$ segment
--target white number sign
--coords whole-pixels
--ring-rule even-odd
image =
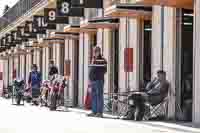
[[[47,27],[48,24],[46,23],[45,22],[43,17],[39,17],[37,18],[38,26],[39,27]]]
[[[69,12],[69,10],[70,6],[68,2],[64,2],[62,3],[61,12],[64,14],[68,14]]]
[[[49,15],[48,13],[49,17],[50,22],[51,21],[55,21],[56,19],[56,12],[53,10],[49,11]]]

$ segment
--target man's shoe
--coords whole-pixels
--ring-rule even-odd
[[[96,117],[103,118],[103,114],[102,113],[98,113],[97,112]]]
[[[89,117],[95,117],[97,115],[95,113],[91,113],[86,115]]]
[[[119,118],[122,120],[133,120],[127,117]]]

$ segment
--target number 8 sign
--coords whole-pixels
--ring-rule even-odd
[[[57,0],[57,12],[59,16],[68,16],[70,12],[71,4],[71,0]]]

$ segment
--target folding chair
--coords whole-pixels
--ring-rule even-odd
[[[174,96],[176,96],[171,87],[169,85],[168,93],[166,93],[170,95],[166,95],[164,99],[158,104],[156,105],[152,105],[147,102],[146,104],[145,102],[146,107],[145,112],[143,119],[145,120],[149,120],[154,118],[163,117],[165,119],[167,119],[168,109],[169,100],[170,96],[176,97]],[[175,103],[175,105],[178,110],[181,114],[182,116],[182,110],[179,104],[177,103]]]
[[[112,112],[112,99],[113,101],[111,94],[109,93],[104,93],[104,111],[108,113],[111,112]]]
[[[163,99],[159,104],[153,105],[148,102],[145,103],[145,111],[144,115],[143,120],[146,120],[155,119],[159,117],[163,119],[164,118],[165,120],[167,115],[168,109],[168,97],[167,97]]]
[[[123,96],[124,98],[122,99],[118,99],[117,103],[118,107],[117,114],[117,118],[121,118],[121,117],[125,116],[128,110],[128,95],[127,96]],[[114,112],[113,113],[114,115]]]

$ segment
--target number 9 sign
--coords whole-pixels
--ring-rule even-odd
[[[50,21],[55,21],[56,19],[56,12],[54,10],[50,10],[48,16]]]
[[[45,8],[44,10],[45,22],[50,23],[56,23],[56,9],[50,8]]]
[[[71,4],[71,0],[57,0],[57,12],[59,16],[68,16],[70,12]]]

